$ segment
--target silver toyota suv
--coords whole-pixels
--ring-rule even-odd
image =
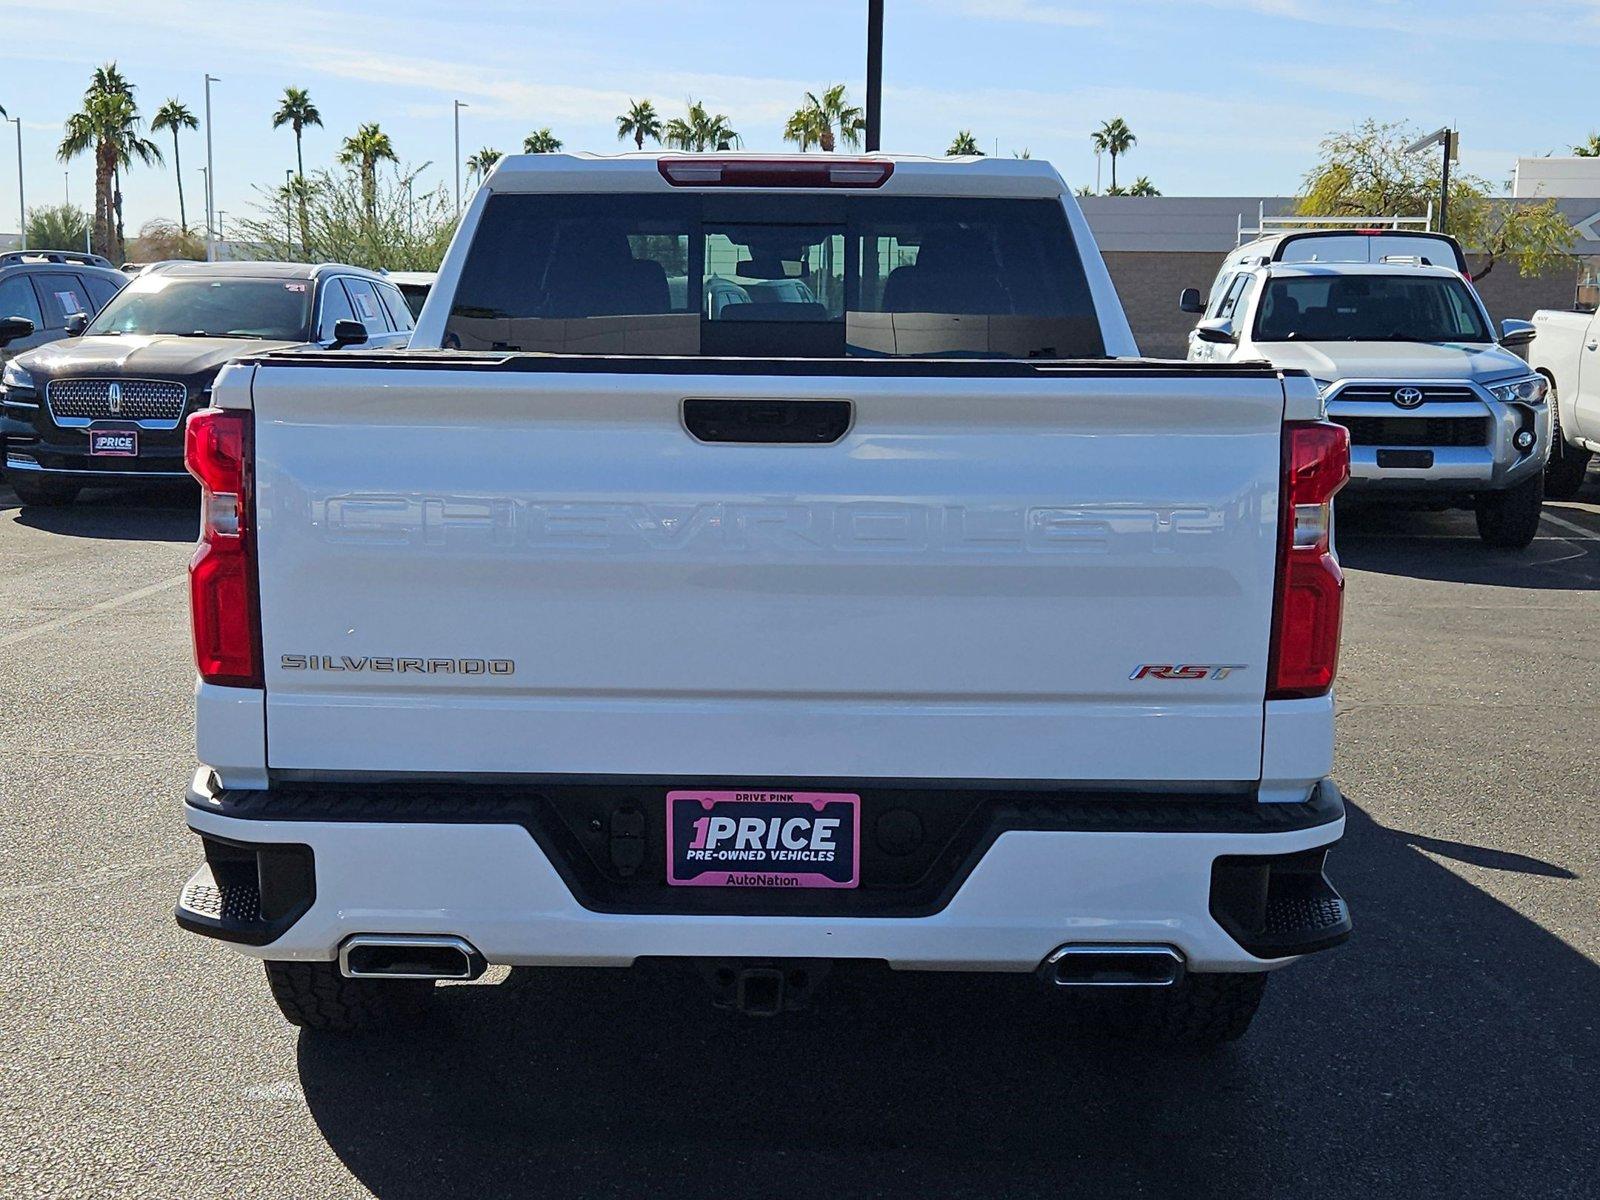
[[[1189,359],[1208,361],[1268,360],[1278,367],[1304,369],[1319,381],[1330,419],[1350,428],[1352,447],[1351,497],[1372,496],[1422,507],[1460,506],[1474,509],[1481,539],[1495,547],[1523,548],[1531,542],[1538,527],[1551,434],[1546,382],[1510,349],[1531,342],[1535,328],[1525,321],[1505,321],[1498,336],[1476,290],[1456,268],[1432,265],[1425,257],[1389,255],[1376,262],[1283,262],[1264,257],[1229,262],[1189,338]],[[1202,307],[1192,289],[1179,302],[1190,312]]]

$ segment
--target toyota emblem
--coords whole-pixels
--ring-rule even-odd
[[[114,381],[109,384],[107,396],[107,408],[110,413],[115,414],[120,413],[122,402],[122,389],[120,383]]]
[[[1412,409],[1421,405],[1424,400],[1424,394],[1421,389],[1411,386],[1407,386],[1396,389],[1393,395],[1393,403],[1397,406],[1404,409]]]

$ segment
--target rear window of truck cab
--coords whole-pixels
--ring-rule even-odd
[[[784,193],[651,195],[494,195],[488,200],[469,250],[446,326],[445,346],[456,349],[643,356],[1076,358],[1104,356],[1104,348],[1088,282],[1061,203],[1055,200],[938,198]]]

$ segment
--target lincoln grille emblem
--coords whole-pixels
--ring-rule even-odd
[[[115,414],[120,413],[122,401],[122,390],[119,382],[111,382],[108,387],[107,400],[107,407],[109,412]]]

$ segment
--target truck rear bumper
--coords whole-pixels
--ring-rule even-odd
[[[1322,852],[1343,835],[1343,802],[1329,781],[1304,805],[1259,805],[1261,821],[1212,821],[1231,828],[1175,829],[1191,818],[1153,820],[1147,804],[1132,804],[1125,828],[1110,828],[1102,813],[1095,828],[1006,829],[987,843],[934,909],[921,916],[739,914],[703,912],[599,911],[583,903],[529,826],[495,821],[299,819],[288,813],[243,816],[257,806],[221,803],[199,778],[186,809],[190,828],[205,839],[209,861],[184,890],[176,915],[185,928],[234,942],[252,956],[282,960],[332,960],[355,934],[449,935],[464,938],[492,964],[625,966],[644,956],[844,958],[880,959],[897,969],[1031,971],[1064,942],[1174,946],[1192,971],[1261,971],[1345,939],[1350,925],[1342,903],[1322,877]],[[1301,925],[1282,941],[1286,918]],[[223,874],[244,884],[229,894]]]

